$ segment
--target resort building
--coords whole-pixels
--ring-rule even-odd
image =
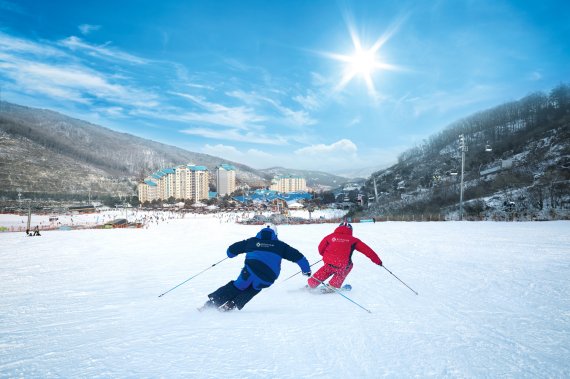
[[[236,189],[236,170],[234,166],[227,164],[222,164],[216,168],[216,183],[218,196],[223,196],[232,194]]]
[[[306,192],[307,190],[306,182],[305,178],[299,176],[289,175],[283,175],[281,176],[276,176],[272,181],[270,188],[272,190],[283,193],[298,192]]]
[[[148,177],[141,183],[138,186],[139,201],[143,203],[147,201],[160,200],[166,200],[172,197],[183,200],[190,199],[196,202],[201,200],[208,199],[209,185],[209,172],[205,166],[189,165],[182,165],[174,168],[170,168],[159,170]]]

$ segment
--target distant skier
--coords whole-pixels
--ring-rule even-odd
[[[374,263],[381,266],[382,262],[378,255],[367,245],[359,239],[353,236],[352,226],[347,222],[343,222],[337,227],[333,233],[323,238],[318,247],[319,254],[323,257],[324,264],[313,276],[308,279],[308,285],[311,289],[316,287],[330,277],[332,277],[328,285],[337,289],[340,288],[353,267],[352,256],[355,249],[366,256]],[[329,290],[334,292],[334,289]]]
[[[41,236],[39,228],[40,227],[36,225],[34,229],[33,237],[34,236]]]
[[[311,272],[309,264],[305,256],[296,249],[277,239],[277,226],[268,224],[254,237],[232,244],[227,251],[228,257],[233,258],[242,253],[246,253],[244,266],[237,279],[229,282],[212,293],[208,295],[208,300],[201,309],[215,307],[222,311],[228,311],[236,308],[240,310],[255,296],[264,288],[270,287],[278,277],[280,273],[282,258],[300,265],[303,275],[310,276]]]

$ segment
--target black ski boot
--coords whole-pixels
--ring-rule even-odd
[[[236,305],[233,300],[230,300],[218,308],[219,311],[222,312],[226,312],[231,311],[236,308]]]

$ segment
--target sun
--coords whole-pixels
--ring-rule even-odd
[[[330,58],[344,63],[341,79],[336,89],[338,91],[342,90],[350,81],[357,77],[363,79],[366,84],[368,90],[371,95],[376,95],[376,91],[373,79],[375,72],[382,70],[400,70],[397,66],[383,62],[380,56],[379,51],[384,44],[388,41],[393,32],[393,30],[386,34],[379,37],[371,47],[363,47],[361,40],[352,27],[349,28],[354,50],[351,54],[326,53],[325,55]]]
[[[382,67],[382,65],[376,54],[376,51],[372,49],[363,49],[359,46],[355,46],[354,54],[346,56],[344,71],[339,87],[342,88],[355,77],[360,77],[365,81],[368,91],[373,95],[376,91],[374,86],[373,77],[374,72]]]
[[[350,57],[350,63],[349,70],[359,76],[367,77],[371,75],[375,69],[377,65],[376,58],[374,52],[368,51],[356,51],[353,56]]]

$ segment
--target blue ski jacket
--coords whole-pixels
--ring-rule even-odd
[[[302,272],[310,272],[310,266],[305,256],[296,249],[279,240],[272,228],[264,228],[254,237],[230,245],[227,251],[228,257],[233,258],[242,253],[246,253],[245,262],[245,266],[251,273],[270,285],[277,279],[280,273],[282,258],[298,264]]]

